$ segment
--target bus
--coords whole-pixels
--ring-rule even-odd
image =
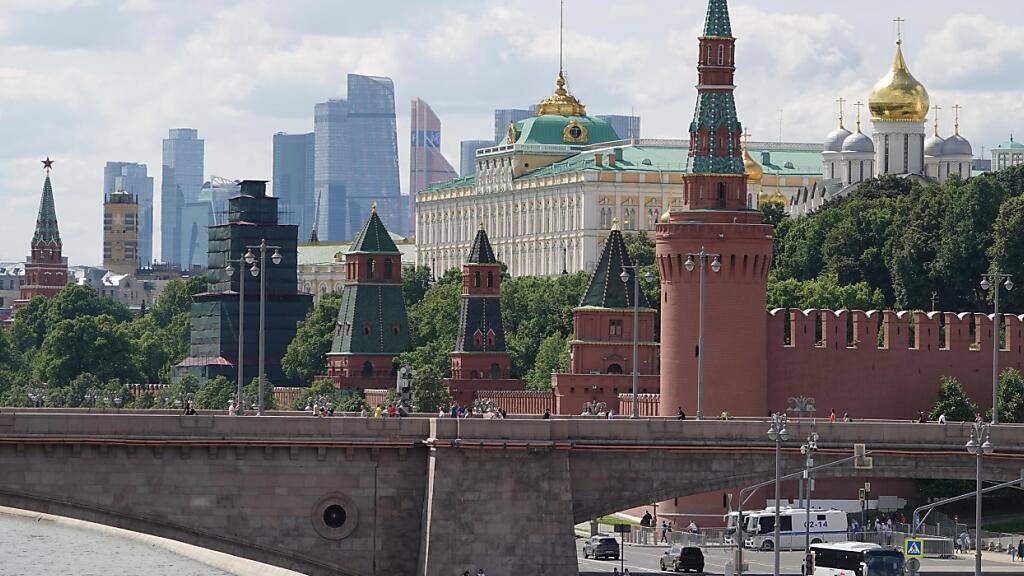
[[[904,557],[901,551],[891,548],[885,548],[877,544],[854,542],[843,542],[832,544],[819,544],[811,546],[811,568],[810,573],[814,576],[904,576]]]
[[[807,530],[809,526],[809,540],[811,544],[846,541],[848,537],[847,513],[839,510],[811,509],[809,520],[806,509],[789,507],[779,510],[779,542],[775,543],[775,507],[770,507],[763,510],[744,514],[744,525],[745,547],[767,551],[774,550],[777,544],[780,550],[803,550],[807,541]]]

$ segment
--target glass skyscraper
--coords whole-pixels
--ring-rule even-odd
[[[415,196],[424,188],[432,184],[448,181],[459,176],[441,153],[441,122],[427,103],[417,97],[411,101],[409,189],[408,231],[413,234],[415,230]]]
[[[311,132],[306,134],[294,134],[276,133],[273,138],[273,194],[280,199],[278,206],[281,223],[298,225],[300,243],[309,239],[316,211],[316,199],[314,191],[314,166],[315,134]]]
[[[351,239],[360,229],[374,202],[377,206],[377,212],[390,230],[405,234],[407,226],[406,215],[406,198],[401,196],[398,162],[397,132],[393,81],[389,78],[348,74],[348,99],[337,99],[315,105],[315,129],[314,194],[319,200],[318,234],[321,240],[334,242]]]
[[[154,209],[154,178],[148,175],[147,165],[133,162],[106,162],[104,169],[104,202],[109,201],[111,195],[119,191],[124,191],[135,196],[138,203],[138,223],[137,260],[144,266],[149,266],[153,261],[154,255],[153,251],[154,225],[153,213]]]
[[[475,173],[475,157],[476,151],[482,148],[486,148],[494,145],[495,143],[489,140],[466,140],[460,142],[460,175],[464,177]]]
[[[640,117],[632,115],[598,115],[597,117],[604,120],[610,124],[620,139],[624,140],[640,138]]]
[[[162,259],[165,263],[178,264],[185,270],[196,264],[205,266],[207,247],[198,245],[200,235],[205,238],[205,233],[197,228],[208,226],[210,213],[204,212],[199,197],[203,185],[204,163],[204,141],[198,138],[197,130],[189,128],[169,129],[169,137],[163,140],[163,152],[161,194],[161,249]]]

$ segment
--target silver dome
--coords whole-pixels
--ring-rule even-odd
[[[847,137],[851,135],[851,132],[843,127],[841,127],[829,133],[824,142],[823,151],[826,152],[840,152],[844,141]]]
[[[957,134],[954,135],[945,140],[942,150],[942,155],[958,155],[969,156],[973,155],[972,147],[968,140]]]
[[[924,146],[924,154],[927,156],[938,157],[942,155],[944,145],[946,140],[936,134],[934,134],[925,139]]]
[[[841,152],[866,153],[874,153],[875,149],[871,138],[859,131],[847,137],[842,143]]]

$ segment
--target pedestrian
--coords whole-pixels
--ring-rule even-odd
[[[613,569],[613,573],[611,573],[615,576],[620,576],[620,574],[618,570],[618,567],[614,567]]]
[[[505,408],[500,408],[499,411],[501,414],[501,418],[503,419],[507,419],[508,415],[507,410],[503,409]]]
[[[927,418],[922,410],[918,410],[918,417],[917,422],[920,423],[927,423]]]
[[[652,515],[651,515],[650,511],[646,511],[640,522],[641,527],[651,527],[653,519]]]
[[[1021,539],[1017,547],[1017,555],[1019,559],[1023,562],[1024,562],[1024,539]]]
[[[677,410],[677,419],[680,420],[686,420],[686,415],[682,407],[680,405]]]
[[[374,412],[374,418],[381,418],[383,415],[383,409],[381,404],[378,404],[375,409]]]
[[[829,420],[831,424],[836,422],[836,412],[834,408],[832,408],[830,412]]]
[[[843,421],[844,422],[852,422],[852,418],[850,416],[848,412],[844,412]]]
[[[695,521],[691,521],[688,527],[688,531],[691,533],[696,534],[700,532],[698,527]]]
[[[235,415],[235,411],[236,411],[234,399],[230,399],[228,409],[228,414],[231,415]]]
[[[945,425],[947,422],[946,416],[944,412],[941,412],[937,420],[938,424]]]
[[[546,408],[545,409],[542,418],[543,419],[550,419],[551,417],[550,409]]]
[[[439,407],[437,417],[439,418],[443,418],[447,415],[443,407]]]
[[[630,573],[628,568],[625,568],[622,574],[624,575],[622,576],[630,576]]]
[[[477,576],[486,576],[483,569],[482,568],[477,570]]]
[[[393,404],[389,404],[387,407],[387,413],[388,417],[392,417],[396,416],[396,412],[395,408]]]
[[[614,418],[615,412],[614,410],[610,409],[609,408],[606,415],[608,420],[612,420]]]
[[[982,418],[980,413],[976,413],[975,422],[979,424],[982,423]]]
[[[661,526],[661,542],[668,543],[667,535],[669,530],[667,522],[663,520]]]

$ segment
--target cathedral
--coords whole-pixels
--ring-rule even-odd
[[[954,133],[944,139],[940,134],[938,113],[941,108],[936,105],[932,135],[926,135],[927,116],[931,109],[928,91],[912,74],[904,57],[902,37],[899,33],[892,67],[876,84],[870,93],[867,106],[871,116],[872,132],[870,136],[862,132],[861,109],[864,104],[858,101],[855,131],[846,128],[843,109],[844,99],[839,99],[839,126],[826,136],[821,154],[822,178],[820,184],[799,193],[790,199],[788,209],[789,215],[797,216],[815,211],[827,201],[847,196],[866,179],[889,175],[916,179],[924,183],[942,183],[952,175],[967,179],[971,174],[972,146],[959,132],[959,105],[954,105]]]

